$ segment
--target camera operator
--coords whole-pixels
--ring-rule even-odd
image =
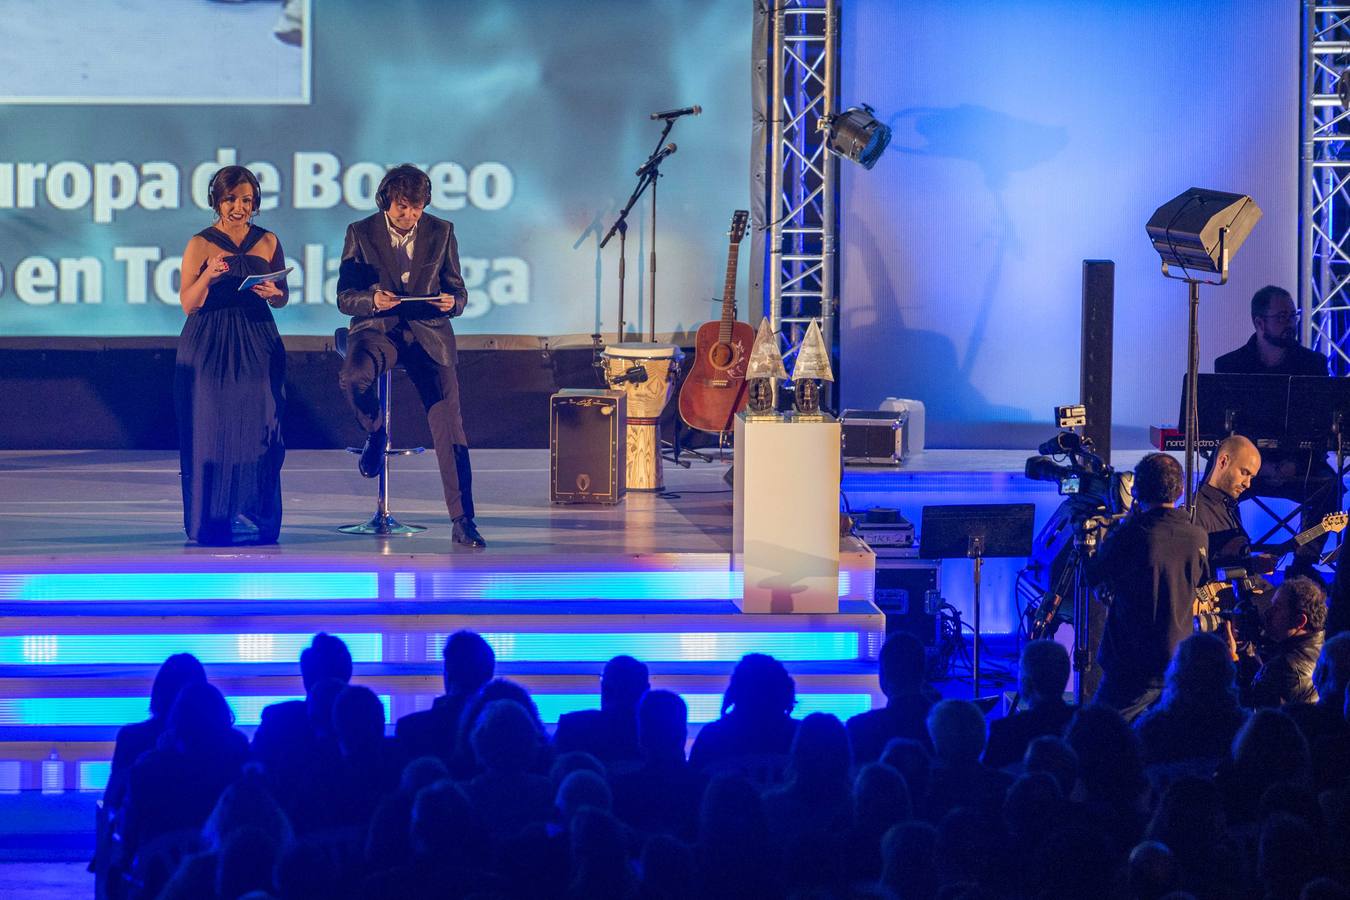
[[[1095,699],[1118,710],[1130,722],[1160,698],[1165,670],[1178,644],[1192,633],[1194,592],[1207,576],[1208,534],[1190,522],[1187,511],[1174,507],[1183,490],[1183,473],[1179,462],[1164,453],[1150,453],[1135,468],[1133,490],[1135,502],[1131,517],[1107,536],[1098,555],[1087,564],[1090,581],[1107,586],[1111,597],[1098,658],[1104,675]]]
[[[1323,644],[1327,607],[1323,591],[1313,580],[1301,576],[1288,579],[1281,584],[1263,618],[1260,666],[1243,692],[1244,706],[1269,707],[1298,703],[1317,703],[1318,694],[1312,676]]]

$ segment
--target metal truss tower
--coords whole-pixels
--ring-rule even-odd
[[[1338,94],[1342,74],[1350,65],[1350,5],[1302,0],[1302,68],[1300,81],[1299,272],[1297,304],[1302,313],[1302,342],[1329,357],[1334,374],[1350,374],[1350,110]]]
[[[768,158],[766,197],[757,231],[764,234],[762,249],[753,255],[754,264],[763,266],[765,310],[791,368],[791,356],[812,319],[819,321],[838,379],[837,289],[838,157],[826,150],[826,134],[817,128],[819,120],[837,111],[839,0],[774,0],[764,5],[759,25],[760,43],[768,58],[768,69],[757,104],[762,110]],[[822,393],[823,404],[833,408],[835,392],[826,384]]]

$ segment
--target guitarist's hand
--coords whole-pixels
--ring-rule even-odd
[[[1257,574],[1268,574],[1274,572],[1279,558],[1274,555],[1262,553],[1260,554],[1253,554],[1250,558],[1250,571]]]

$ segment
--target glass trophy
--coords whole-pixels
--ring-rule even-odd
[[[747,421],[777,420],[782,418],[775,408],[775,394],[772,379],[787,379],[787,374],[779,348],[777,337],[770,327],[769,320],[766,316],[761,320],[747,365],[746,375],[748,403],[745,415]]]
[[[792,375],[794,391],[794,421],[828,421],[832,418],[820,411],[820,381],[834,381],[827,348],[818,321],[813,320],[809,326],[795,360]]]

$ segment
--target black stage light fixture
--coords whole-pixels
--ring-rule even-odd
[[[1342,107],[1350,107],[1350,74],[1350,69],[1346,69],[1341,71],[1336,80],[1336,93]]]
[[[1226,283],[1228,259],[1238,251],[1263,213],[1250,196],[1196,188],[1191,188],[1158,208],[1147,223],[1147,231],[1155,250],[1160,254],[1164,276],[1189,281],[1204,281],[1193,277],[1191,273],[1216,274],[1220,276],[1217,284]],[[1183,270],[1181,275],[1170,273],[1169,265]]]
[[[834,116],[821,117],[817,128],[827,133],[827,146],[830,151],[860,164],[869,171],[881,156],[891,138],[892,129],[874,118],[874,110],[865,103]]]
[[[1245,241],[1263,213],[1250,196],[1195,188],[1191,188],[1158,208],[1147,223],[1148,235],[1162,262],[1162,274],[1166,277],[1186,281],[1188,285],[1188,332],[1187,397],[1184,448],[1185,462],[1184,503],[1194,521],[1194,477],[1199,425],[1196,393],[1199,359],[1198,314],[1200,284],[1222,285],[1227,282],[1229,260]],[[1204,275],[1216,275],[1218,279],[1204,279]],[[1179,268],[1180,274],[1174,273],[1170,267]]]

